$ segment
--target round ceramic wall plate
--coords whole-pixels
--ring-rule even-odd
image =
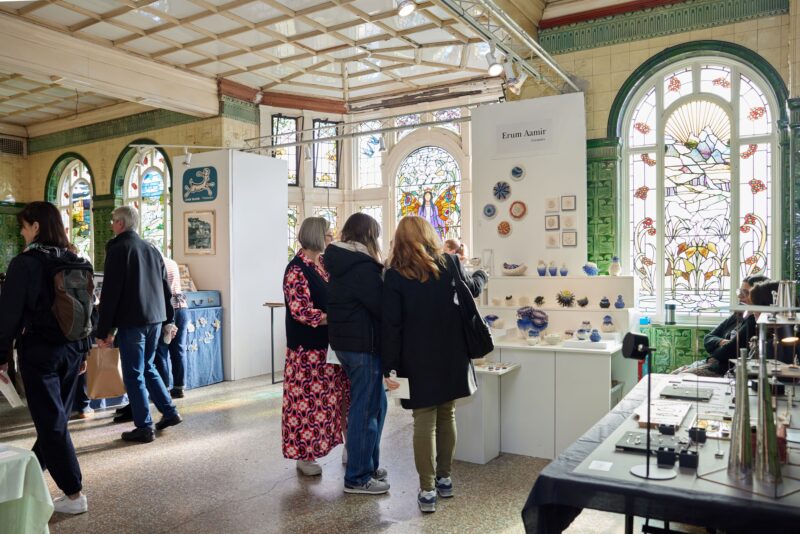
[[[497,212],[496,208],[494,204],[486,204],[483,209],[483,215],[487,218],[491,219],[495,216]]]
[[[496,199],[502,201],[506,200],[510,196],[511,192],[511,185],[504,181],[498,181],[493,188],[493,194]]]
[[[525,217],[527,211],[527,207],[525,203],[521,201],[514,201],[511,205],[509,209],[510,216],[515,220],[520,220]]]
[[[497,228],[498,234],[502,237],[508,236],[511,232],[511,225],[508,221],[503,221],[499,223]]]
[[[525,168],[521,165],[516,165],[511,168],[510,174],[511,178],[516,181],[520,181],[524,178],[525,174]]]

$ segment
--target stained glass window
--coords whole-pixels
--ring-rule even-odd
[[[318,206],[313,207],[313,215],[317,217],[322,217],[328,221],[330,225],[332,231],[335,236],[338,228],[337,224],[338,218],[337,213],[337,209],[334,205],[333,207],[329,206],[324,207]]]
[[[93,262],[93,233],[94,227],[92,211],[92,200],[93,194],[92,177],[87,168],[81,161],[76,159],[67,165],[62,173],[59,184],[59,199],[58,203],[65,229],[70,241],[78,251],[78,255]]]
[[[359,207],[359,211],[368,215],[375,219],[381,227],[383,226],[382,213],[382,205],[364,205]],[[383,236],[383,230],[382,233]]]
[[[461,180],[460,171],[456,161],[451,154],[442,148],[434,146],[426,146],[415,150],[405,158],[399,167],[397,177],[397,208],[398,218],[410,214],[422,216],[432,224],[442,240],[451,238],[461,240],[461,225],[460,190]]]
[[[317,141],[313,143],[313,166],[314,186],[319,187],[338,188],[338,166],[339,140],[324,140],[337,136],[337,123],[325,120],[315,119],[313,122],[313,138]]]
[[[638,100],[626,115],[627,132],[625,144],[629,225],[630,231],[628,248],[633,273],[637,282],[637,306],[642,313],[658,314],[666,303],[675,304],[677,313],[684,316],[729,314],[725,307],[735,300],[735,292],[742,278],[754,274],[770,274],[777,264],[773,255],[774,223],[770,209],[773,194],[774,138],[770,101],[764,90],[765,84],[739,64],[698,59],[685,62],[681,67],[657,76],[640,90]],[[738,128],[732,127],[738,112]]]
[[[298,205],[288,205],[288,257],[290,262],[298,249],[297,236],[299,214]]]
[[[376,133],[358,137],[358,174],[357,187],[362,189],[380,187],[382,184],[381,166],[382,162],[382,152],[386,150],[381,133]],[[381,129],[381,122],[376,120],[363,123],[359,126],[359,132],[368,132]]]
[[[450,109],[436,111],[432,113],[434,121],[444,121],[458,119],[461,117],[461,108],[454,108]],[[452,122],[448,123],[444,123],[439,126],[450,130],[457,134],[460,134],[460,123],[455,123]]]
[[[420,124],[421,120],[420,114],[410,114],[395,118],[395,126],[411,126]],[[415,130],[412,128],[408,128],[403,130],[399,130],[397,133],[397,139],[398,141]]]
[[[143,239],[156,243],[164,253],[168,254],[171,243],[171,206],[169,189],[170,185],[170,176],[164,155],[157,147],[143,149],[132,161],[129,167],[126,181],[124,203],[128,205],[132,205],[138,210],[140,218],[138,233]]]
[[[277,145],[296,142],[298,139],[298,130],[299,118],[279,115],[272,115],[272,144]],[[288,171],[288,185],[298,185],[299,151],[297,146],[277,148],[272,151],[272,156],[278,159],[283,159],[287,161]]]

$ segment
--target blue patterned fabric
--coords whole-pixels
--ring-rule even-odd
[[[204,308],[188,309],[186,351],[186,388],[191,389],[223,381],[222,348],[222,307]]]

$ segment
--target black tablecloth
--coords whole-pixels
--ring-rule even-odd
[[[628,482],[573,473],[574,469],[646,400],[647,382],[644,378],[619,404],[542,471],[530,493],[522,513],[526,532],[546,534],[563,532],[584,508],[678,522],[721,529],[727,532],[755,533],[760,532],[800,532],[800,507],[790,507],[774,501],[753,500],[746,497],[733,497],[695,491],[682,491],[653,482]],[[653,390],[661,380],[666,380],[668,375],[653,375]]]

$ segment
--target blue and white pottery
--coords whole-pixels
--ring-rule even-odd
[[[599,304],[600,308],[604,308],[605,309],[610,307],[610,302],[608,298],[604,296],[600,301]]]
[[[496,183],[493,189],[493,194],[495,198],[502,201],[507,199],[510,196],[511,190],[510,184],[504,181],[501,181]]]
[[[587,262],[582,268],[582,269],[586,275],[591,276],[597,276],[599,272],[599,270],[597,266],[594,262]]]
[[[593,329],[590,334],[589,339],[593,342],[597,342],[601,340],[601,336],[597,329]]]
[[[625,306],[622,295],[618,295],[617,299],[614,304],[615,308],[620,309],[624,308]]]
[[[528,330],[534,329],[534,324],[532,320],[528,318],[519,318],[517,321],[517,325],[520,337],[524,338],[528,338]]]
[[[586,340],[589,334],[589,333],[586,329],[582,328],[581,328],[576,331],[576,336],[578,340]]]
[[[568,274],[568,269],[565,264],[562,264],[561,268],[560,269],[560,275],[563,276],[567,276]]]
[[[483,213],[486,218],[493,218],[496,214],[497,211],[495,206],[492,204],[486,204],[483,209]]]
[[[541,276],[546,276],[547,272],[547,265],[541,260],[540,260],[537,266],[537,273]]]
[[[523,179],[525,174],[524,168],[520,165],[515,165],[511,170],[510,174],[512,179],[519,181]]]
[[[551,261],[548,267],[549,274],[552,276],[557,276],[558,274],[558,267],[554,261]]]

